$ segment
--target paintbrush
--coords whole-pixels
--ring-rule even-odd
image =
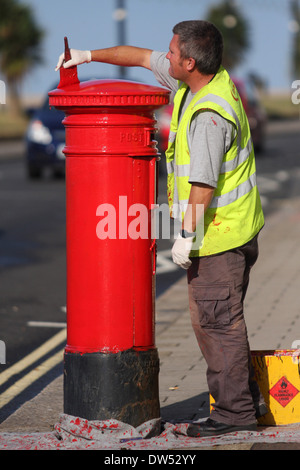
[[[58,88],[62,88],[65,86],[72,85],[80,82],[79,81],[77,74],[77,66],[72,66],[68,68],[64,68],[62,63],[62,65],[60,68],[60,81],[58,87]],[[64,61],[65,62],[69,61],[71,58],[71,54],[69,46],[67,37],[64,37],[65,52],[65,56]]]

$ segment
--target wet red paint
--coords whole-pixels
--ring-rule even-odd
[[[216,215],[215,213],[212,221],[212,223],[214,226],[218,226],[223,222],[219,221],[221,222],[216,222],[217,213]]]

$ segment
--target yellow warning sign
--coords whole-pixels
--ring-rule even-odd
[[[270,390],[269,392],[272,397],[283,407],[287,406],[290,402],[299,392],[288,380],[287,378],[283,376]]]

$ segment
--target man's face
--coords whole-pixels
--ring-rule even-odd
[[[169,61],[170,62],[169,73],[175,79],[184,81],[184,78],[186,74],[185,65],[185,59],[182,58],[181,55],[179,47],[179,39],[178,35],[175,34],[172,39],[169,46],[169,51],[166,57]]]

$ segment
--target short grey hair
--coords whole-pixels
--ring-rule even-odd
[[[186,59],[192,57],[195,61],[197,70],[205,75],[216,74],[222,62],[223,48],[223,39],[219,30],[210,22],[199,20],[192,20],[190,21],[183,21],[174,26],[173,33],[179,36],[179,45],[182,58]]]

